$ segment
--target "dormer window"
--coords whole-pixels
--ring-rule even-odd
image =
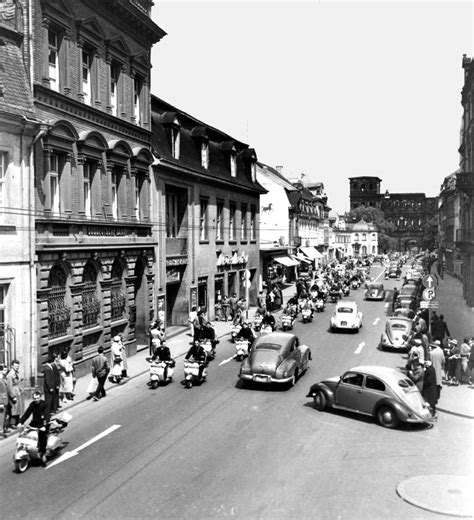
[[[236,177],[237,175],[237,166],[236,155],[235,153],[231,153],[230,156],[230,167],[231,177]]]
[[[175,112],[165,111],[160,117],[162,125],[164,126],[169,143],[171,156],[175,159],[180,159],[180,122],[177,117]]]
[[[171,151],[173,158],[178,159],[179,159],[180,155],[180,131],[179,127],[175,126],[174,126],[170,128],[170,137]]]
[[[257,157],[254,149],[249,148],[241,151],[241,156],[243,161],[246,174],[252,182],[256,182],[257,178]]]
[[[208,142],[201,141],[201,166],[206,169],[210,168],[209,167],[209,146]]]
[[[220,147],[223,154],[227,156],[229,163],[229,167],[230,173],[233,178],[237,177],[237,151],[235,146],[234,141],[226,141],[221,143]]]

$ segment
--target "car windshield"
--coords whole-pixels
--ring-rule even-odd
[[[354,309],[350,307],[341,307],[337,309],[338,314],[339,313],[353,313],[354,311]]]
[[[258,350],[273,350],[278,351],[281,349],[281,345],[277,344],[269,343],[263,343],[256,345],[255,349]]]

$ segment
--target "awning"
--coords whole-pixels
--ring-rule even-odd
[[[310,264],[313,262],[310,260],[301,253],[298,253],[292,257],[301,262],[303,262],[309,264]]]
[[[291,258],[287,255],[283,255],[279,256],[274,256],[272,259],[277,262],[285,266],[290,267],[294,266],[299,265],[299,261],[295,259]]]
[[[300,251],[302,251],[306,256],[312,260],[322,258],[322,254],[314,247],[300,247]]]

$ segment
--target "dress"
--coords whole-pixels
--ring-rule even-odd
[[[60,388],[59,390],[60,394],[71,394],[73,391],[73,366],[71,357],[68,355],[65,359],[61,358],[60,361],[61,369],[60,367],[61,381]]]

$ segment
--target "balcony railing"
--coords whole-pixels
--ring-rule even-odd
[[[166,256],[187,256],[187,238],[185,237],[183,238],[166,238]]]
[[[470,228],[462,228],[456,230],[456,241],[459,242],[474,242],[474,229]]]

